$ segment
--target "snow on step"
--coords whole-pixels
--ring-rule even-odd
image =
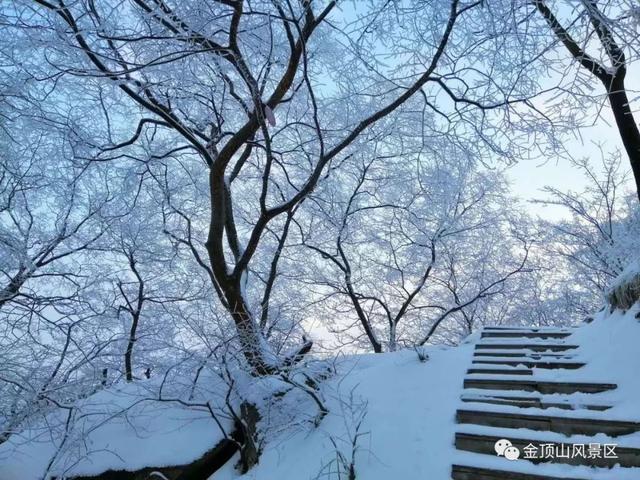
[[[575,327],[520,327],[498,326],[488,326],[483,328],[484,331],[535,331],[533,332],[541,331],[564,332],[568,332],[575,331]]]
[[[486,342],[482,343],[478,343],[475,348],[477,350],[516,350],[520,351],[543,352],[549,351],[554,352],[573,350],[577,349],[578,345],[572,345],[557,343],[532,343],[490,342]]]
[[[464,383],[464,389],[470,388],[498,390],[512,390],[535,391],[542,393],[572,393],[576,392],[597,393],[615,389],[617,387],[615,384],[595,383],[552,382],[548,381],[525,380],[517,379],[489,378],[465,378]]]
[[[512,367],[506,366],[502,367],[494,365],[472,365],[469,370],[483,369],[488,371],[484,373],[477,371],[468,373],[466,377],[468,379],[514,380],[524,379],[524,380],[540,382],[552,382],[559,383],[563,382],[574,383],[573,370],[561,369],[533,369],[522,367]],[[525,377],[517,371],[530,371],[531,374]]]
[[[474,359],[472,363],[475,365],[492,365],[521,366],[528,368],[553,369],[578,369],[583,367],[586,363],[574,362],[564,362],[542,361],[535,361],[523,359],[515,360],[496,360]]]
[[[598,405],[600,411],[608,409],[604,407],[613,407],[617,399],[617,390],[612,390],[597,394],[580,392],[570,393],[542,393],[534,391],[502,390],[480,389],[465,389],[461,396],[461,400],[471,397],[482,398],[495,398],[509,400],[516,403],[519,400],[532,402],[539,401],[543,403],[556,403],[570,406],[566,408],[560,407],[553,407],[570,411],[562,413],[568,415],[573,410],[586,409],[586,406],[596,407],[591,410],[598,410]],[[629,420],[628,415],[623,411],[617,411],[616,414],[613,409],[607,412],[607,418],[618,420]],[[640,419],[634,418],[630,420],[638,421]],[[491,405],[485,408],[490,409]]]
[[[467,370],[467,374],[471,375],[476,374],[486,374],[509,375],[523,375],[530,376],[534,373],[531,369],[519,368],[497,368],[479,367],[475,367]]]
[[[467,410],[459,409],[456,415],[456,422],[461,423],[468,423],[486,426],[504,428],[524,428],[535,430],[561,433],[567,435],[581,434],[586,435],[595,435],[599,433],[603,433],[613,437],[630,434],[640,431],[640,423],[634,422],[607,420],[595,418],[583,418],[568,416],[537,415],[499,411],[479,410]]]
[[[600,405],[572,403],[568,401],[562,402],[545,401],[542,396],[530,397],[509,396],[501,395],[462,395],[461,400],[465,403],[473,403],[508,406],[516,407],[520,409],[524,408],[529,409],[546,409],[555,408],[565,410],[581,410],[604,411],[610,409],[611,405]]]
[[[528,354],[522,352],[488,351],[479,352],[477,350],[473,355],[474,359],[491,360],[525,360],[523,361],[532,360],[542,360],[546,361],[565,360],[571,360],[576,358],[576,356],[571,354],[553,353],[538,353],[532,352]]]
[[[586,478],[579,479],[575,477],[554,477],[517,473],[509,471],[504,471],[485,468],[480,468],[472,466],[462,465],[453,465],[452,470],[452,480],[504,480],[508,479],[515,480],[586,480]]]
[[[574,399],[574,395],[568,395],[568,400],[556,402],[558,406],[547,400],[547,396],[542,396],[541,400],[535,397],[522,397],[518,396],[510,397],[502,397],[505,403],[501,404],[494,402],[482,402],[481,400],[487,398],[477,394],[472,394],[468,397],[464,395],[460,398],[464,405],[460,408],[498,414],[502,413],[513,414],[524,414],[579,419],[609,420],[622,422],[626,422],[627,418],[611,418],[608,412],[604,417],[602,413],[612,406],[603,404],[589,399],[581,401]],[[494,394],[488,398],[502,399]],[[466,398],[478,399],[464,402]],[[527,405],[525,412],[521,404]],[[468,405],[473,402],[476,405]],[[639,424],[639,422],[631,422]]]
[[[536,338],[546,339],[553,338],[559,339],[568,337],[573,333],[569,332],[538,331],[494,331],[482,330],[481,338]]]

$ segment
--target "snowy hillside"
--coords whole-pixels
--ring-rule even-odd
[[[316,428],[304,422],[282,431],[267,443],[259,465],[248,474],[247,478],[272,478],[272,474],[284,479],[314,478],[318,475],[331,478],[343,466],[336,462],[336,447],[350,459],[351,440],[358,435],[356,461],[359,468],[371,475],[363,478],[387,478],[394,473],[403,472],[406,478],[418,478],[435,471],[443,473],[449,469],[453,416],[463,374],[469,362],[470,345],[457,348],[431,348],[428,362],[421,362],[416,352],[411,350],[379,355],[359,355],[339,359],[337,374],[321,387],[329,413]],[[142,468],[181,465],[197,459],[222,438],[220,430],[209,414],[201,408],[189,408],[173,402],[157,402],[149,395],[155,385],[137,387],[122,384],[88,398],[75,416],[77,424],[72,430],[79,438],[65,440],[73,447],[64,449],[66,453],[53,461],[52,475],[94,475],[107,470],[138,470]],[[51,434],[44,424],[13,437],[0,447],[0,479],[5,480],[36,480],[42,477],[63,437],[57,414],[45,422],[56,426]],[[233,461],[224,470],[214,474],[215,478],[236,478]],[[79,432],[91,432],[84,441]],[[224,428],[231,429],[228,420]]]
[[[190,401],[191,407],[183,403],[188,399],[165,396],[158,401],[158,382],[150,380],[134,384],[120,383],[79,402],[73,410],[59,409],[31,425],[24,431],[11,435],[8,441],[0,445],[0,480],[35,480],[52,476],[91,476],[110,470],[136,471],[148,466],[161,467],[188,464],[200,457],[223,438],[222,431],[205,406],[194,400]],[[222,427],[229,431],[231,422],[222,417]],[[210,395],[212,405],[221,400],[219,396]]]
[[[456,409],[461,406],[462,380],[471,362],[473,337],[464,344],[452,349],[431,349],[428,363],[419,363],[414,352],[408,351],[378,356],[356,357],[344,363],[353,369],[341,381],[340,390],[343,394],[354,388],[354,398],[359,400],[366,415],[360,428],[355,457],[351,456],[357,416],[353,416],[337,400],[333,403],[332,412],[315,431],[284,435],[269,442],[258,466],[244,476],[238,476],[231,465],[211,477],[212,480],[237,478],[261,480],[276,478],[284,480],[348,479],[341,457],[349,462],[355,458],[356,478],[368,480],[399,478],[411,480],[450,478],[451,464],[467,459],[489,468],[506,468],[523,472],[545,474],[553,478],[575,475],[588,479],[629,480],[640,478],[640,469],[594,469],[561,465],[534,465],[523,459],[514,462],[501,458],[456,451],[453,445]],[[616,383],[619,388],[600,397],[598,401],[613,405],[606,413],[607,419],[640,421],[640,351],[638,347],[640,340],[640,305],[627,312],[599,312],[591,323],[580,325],[572,335],[571,341],[582,345],[580,360],[586,363],[585,367],[571,374],[574,381]],[[613,439],[621,445],[640,446],[640,433]],[[542,370],[535,372],[550,380],[563,380],[563,373]],[[574,437],[575,442],[613,441],[601,435],[595,437]],[[589,402],[590,394],[576,394],[571,401]],[[547,409],[546,412],[567,415],[566,410]],[[567,401],[567,395],[555,395],[556,400]],[[337,455],[333,437],[343,457]],[[538,433],[537,438],[546,438]]]
[[[509,466],[523,472],[532,471],[533,465],[524,459],[514,463],[502,458],[457,451],[454,446],[456,409],[460,408],[465,371],[471,366],[474,345],[480,337],[476,334],[456,348],[434,347],[423,350],[430,357],[423,363],[415,350],[406,350],[394,353],[349,356],[332,361],[336,366],[335,374],[320,385],[318,394],[329,413],[316,425],[306,419],[312,418],[313,403],[301,396],[293,396],[287,403],[299,406],[297,415],[283,421],[275,412],[262,411],[261,429],[266,433],[259,464],[242,476],[235,467],[237,455],[210,478],[216,480],[246,479],[265,480],[276,478],[283,480],[342,479],[353,469],[358,479],[372,480],[394,478],[412,479],[449,478],[452,463],[469,460],[487,467]],[[37,480],[44,477],[48,467],[51,475],[95,475],[108,470],[127,470],[188,464],[201,456],[222,438],[220,427],[203,406],[190,407],[177,401],[157,401],[152,396],[159,386],[152,380],[134,385],[116,385],[85,400],[78,408],[65,437],[66,412],[62,410],[0,445],[0,479],[5,480]],[[640,306],[626,312],[602,310],[592,321],[579,326],[569,338],[582,346],[578,359],[587,365],[579,370],[563,371],[534,369],[539,379],[560,382],[570,374],[572,381],[617,383],[617,390],[599,394],[598,401],[612,406],[605,415],[608,420],[640,421],[640,378],[637,374],[640,368],[640,322],[637,318]],[[583,478],[611,479],[614,471],[542,464],[537,471],[560,476],[572,470],[591,475]],[[209,401],[222,412],[221,386],[208,383]],[[570,396],[548,395],[547,400],[590,403],[589,393]],[[639,433],[616,439],[620,444],[639,445]],[[616,473],[616,480],[637,478],[637,471],[625,470]],[[255,391],[265,390],[264,380],[258,380],[249,387]],[[585,415],[551,408],[546,414]],[[228,431],[233,425],[227,417],[221,425]],[[467,426],[463,430],[472,433],[479,428]],[[490,412],[498,407],[486,405],[483,409]],[[594,419],[602,412],[586,412]],[[590,441],[584,437],[574,437],[574,441]],[[57,454],[54,445],[64,445]],[[501,407],[511,411],[517,411],[517,407]],[[541,439],[541,433],[528,432]]]
[[[449,475],[455,413],[465,371],[469,364],[472,351],[470,343],[448,349],[434,348],[428,350],[429,361],[421,363],[415,351],[408,350],[378,355],[365,355],[348,358],[341,363],[339,376],[325,385],[330,413],[316,429],[301,431],[288,431],[268,442],[259,464],[242,478],[294,480],[322,478],[331,479],[348,478],[347,472],[353,460],[357,477],[367,480],[445,478]],[[231,463],[210,478],[217,480],[239,478]]]

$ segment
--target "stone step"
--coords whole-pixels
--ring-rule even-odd
[[[558,463],[574,465],[584,465],[592,467],[612,467],[618,464],[623,467],[640,467],[640,449],[616,446],[613,451],[609,450],[605,453],[604,444],[595,444],[599,447],[593,451],[593,456],[589,452],[589,444],[582,444],[578,445],[567,443],[526,439],[509,437],[511,444],[520,450],[520,460],[530,461],[535,464],[542,463]],[[456,449],[495,456],[496,452],[494,447],[501,437],[463,433],[456,433],[455,438]],[[600,455],[595,455],[597,450]]]
[[[481,333],[481,338],[540,338],[544,339],[553,338],[559,339],[568,337],[572,334],[571,332],[543,331],[486,331],[486,330]]]
[[[574,362],[562,362],[542,361],[520,360],[490,360],[478,359],[473,361],[473,365],[495,365],[518,366],[522,366],[528,368],[553,369],[578,369],[583,367],[586,363]]]
[[[586,478],[568,477],[553,477],[531,474],[526,474],[522,473],[491,469],[462,465],[453,465],[451,476],[452,480],[587,480]]]
[[[568,331],[575,330],[575,327],[543,327],[505,326],[488,326],[483,328],[483,331],[505,331],[503,330],[512,331],[535,331],[533,332],[542,331],[555,331],[564,332]]]
[[[556,408],[566,410],[581,410],[604,411],[612,407],[608,405],[586,405],[557,402],[548,402],[538,397],[521,397],[499,396],[464,396],[460,399],[466,403],[472,402],[499,405],[512,406],[522,408],[534,408],[541,409]]]
[[[462,424],[470,424],[502,428],[525,428],[538,431],[547,431],[571,435],[595,435],[601,432],[612,437],[629,434],[640,431],[640,423],[635,422],[606,420],[586,418],[563,417],[487,411],[465,410],[459,409],[456,414],[456,422]]]
[[[549,351],[556,352],[574,350],[578,348],[578,345],[558,344],[514,343],[477,343],[475,349],[478,350],[525,350],[537,352],[542,352]]]
[[[500,379],[465,378],[464,383],[464,389],[470,389],[513,390],[534,391],[545,394],[582,392],[587,393],[599,393],[615,389],[618,386],[614,384],[590,383],[579,383],[557,382],[530,380],[522,380]]]
[[[474,359],[481,357],[492,357],[501,359],[504,358],[531,360],[562,360],[571,359],[576,356],[572,354],[552,353],[535,353],[515,352],[485,351],[477,352],[474,353]]]
[[[487,374],[510,375],[522,375],[529,376],[533,374],[533,371],[529,369],[518,369],[514,368],[512,369],[480,368],[471,368],[467,370],[467,374]]]

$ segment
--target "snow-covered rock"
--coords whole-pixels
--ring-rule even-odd
[[[58,409],[31,424],[21,432],[11,435],[8,441],[0,445],[0,480],[37,480],[58,476],[91,476],[110,470],[135,471],[149,466],[158,467],[188,464],[199,458],[224,437],[219,425],[228,431],[233,424],[216,406],[216,398],[207,399],[218,415],[219,426],[201,398],[194,400],[190,406],[169,395],[160,400],[158,396],[159,380],[148,380],[139,382],[118,384],[75,403],[72,409]]]
[[[625,310],[629,309],[632,305],[640,300],[640,257],[630,263],[616,279],[612,283],[607,290],[606,295],[610,305],[614,308],[619,308]]]

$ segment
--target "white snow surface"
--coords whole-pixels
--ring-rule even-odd
[[[416,352],[409,350],[392,353],[348,357],[340,362],[338,374],[324,385],[329,413],[318,427],[284,432],[267,443],[258,465],[245,475],[239,477],[231,462],[212,476],[211,480],[249,479],[266,480],[298,480],[348,478],[337,476],[336,450],[331,441],[332,438],[345,456],[349,457],[356,419],[365,411],[355,461],[357,477],[369,480],[410,479],[449,479],[455,428],[455,414],[466,370],[470,364],[474,346],[468,343],[455,348],[434,347],[427,349],[430,359],[424,363],[419,362]]]
[[[611,313],[607,310],[603,310],[594,316],[594,321],[581,327],[567,340],[571,343],[575,342],[580,345],[580,359],[586,361],[586,366],[575,371],[571,377],[577,381],[611,383],[618,386],[615,390],[595,395],[593,401],[612,405],[611,409],[602,413],[606,419],[615,419],[640,421],[640,319],[636,318],[640,312],[640,304],[636,303],[631,309],[625,312],[617,310]]]
[[[460,407],[515,412],[516,407],[460,402],[466,370],[471,366],[474,343],[482,340],[475,333],[457,348],[428,347],[428,362],[420,362],[416,351],[406,350],[393,353],[345,356],[335,360],[336,374],[321,383],[319,395],[329,412],[317,426],[313,425],[315,404],[307,395],[284,397],[276,410],[262,411],[264,434],[263,451],[258,465],[242,476],[231,461],[209,480],[306,480],[347,478],[336,473],[346,466],[339,463],[337,451],[350,463],[352,442],[358,432],[354,465],[358,479],[377,480],[400,478],[405,480],[448,479],[452,463],[565,477],[624,480],[640,478],[639,468],[590,469],[557,464],[535,465],[523,459],[512,462],[495,456],[456,451],[453,444],[456,431],[553,440],[614,442],[640,449],[640,434],[611,438],[602,435],[563,437],[558,434],[514,429],[500,429],[455,423],[455,412]],[[222,438],[222,432],[206,409],[189,407],[170,401],[157,402],[157,385],[150,381],[118,385],[87,398],[78,407],[74,421],[83,428],[72,429],[64,454],[55,457],[49,470],[50,475],[93,475],[109,469],[136,470],[144,467],[186,464],[198,458]],[[534,378],[556,381],[617,383],[617,390],[596,394],[544,395],[546,401],[566,401],[576,404],[605,404],[613,407],[605,412],[546,409],[545,414],[572,416],[580,415],[611,420],[640,421],[640,321],[636,318],[640,304],[625,312],[604,310],[595,316],[593,322],[579,326],[569,338],[551,342],[580,345],[574,360],[587,362],[587,366],[577,370],[534,371]],[[51,434],[45,423],[32,425],[0,446],[0,480],[38,480],[43,478],[61,437]],[[264,407],[264,392],[279,388],[276,379],[247,379],[246,391],[254,392],[251,400]],[[46,418],[47,424],[59,424],[52,430],[58,433],[66,418],[63,412]],[[208,398],[216,405],[222,392],[209,385]],[[491,395],[491,390],[465,390],[464,395]],[[230,419],[223,418],[223,428],[231,429]],[[536,414],[544,412],[527,408],[523,413]],[[534,395],[513,391],[514,395]]]
[[[0,445],[0,480],[38,480],[52,476],[62,476],[96,475],[110,469],[133,471],[150,466],[160,467],[187,464],[197,459],[219,442],[224,435],[206,408],[182,405],[168,397],[159,402],[157,394],[157,382],[152,379],[131,384],[118,384],[95,394],[77,404],[66,440],[64,434],[67,411],[59,411],[48,415],[25,430],[10,437],[8,441]],[[220,418],[223,428],[230,429],[232,423],[228,419]]]
[[[450,479],[451,465],[456,463],[503,470],[547,475],[553,478],[586,478],[614,480],[640,479],[640,469],[579,467],[560,464],[535,464],[523,459],[512,462],[496,456],[457,451],[453,445],[455,431],[530,438],[547,441],[616,443],[640,449],[640,433],[618,437],[576,435],[569,437],[560,434],[522,429],[500,429],[471,425],[455,425],[455,413],[458,408],[468,408],[537,414],[640,421],[640,321],[634,317],[640,308],[625,312],[602,311],[596,315],[594,321],[576,328],[571,336],[561,340],[527,340],[527,343],[556,343],[579,344],[579,350],[570,361],[584,361],[588,365],[578,370],[555,370],[534,369],[534,377],[550,381],[598,382],[618,384],[617,390],[600,394],[544,395],[546,401],[568,401],[579,404],[607,404],[613,407],[605,412],[583,410],[573,411],[554,409],[520,409],[516,407],[462,403],[459,398],[463,392],[462,380],[471,364],[472,342],[480,341],[476,334],[459,347],[448,349],[430,348],[428,363],[419,363],[411,351],[379,355],[356,356],[344,360],[334,382],[335,394],[329,405],[331,412],[316,429],[286,432],[266,444],[259,465],[243,476],[238,474],[231,462],[209,480],[307,480],[345,478],[337,475],[336,449],[329,439],[334,438],[343,455],[349,457],[352,426],[349,422],[348,412],[340,408],[339,398],[346,399],[350,390],[366,407],[367,413],[362,430],[368,434],[361,438],[355,462],[357,478],[376,480],[401,478],[407,480]],[[489,390],[465,390],[464,394],[475,393],[490,395]],[[526,395],[528,392],[504,392],[498,394]]]

